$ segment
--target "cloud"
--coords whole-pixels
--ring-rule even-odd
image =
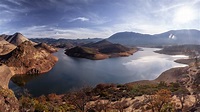
[[[127,1],[115,0],[111,1],[105,0],[0,0],[0,33],[5,32],[15,33],[16,32],[21,32],[27,36],[32,38],[36,37],[41,38],[47,37],[56,38],[86,38],[101,37],[106,38],[113,34],[118,32],[129,31],[152,34],[159,33],[169,30],[175,29],[179,29],[183,28],[187,29],[191,28],[195,29],[199,29],[199,22],[200,16],[196,15],[196,19],[186,24],[178,24],[173,22],[174,16],[176,12],[180,7],[188,5],[198,12],[200,5],[200,0],[189,1],[187,0],[177,0],[171,1],[163,0],[159,1],[153,0],[125,0]]]
[[[86,22],[84,21],[89,21],[89,18],[83,17],[79,17],[69,20],[69,22],[79,21]]]
[[[71,39],[75,39],[80,38],[78,39],[89,38],[104,38],[111,34],[111,32],[102,29],[96,30],[97,29],[81,28],[60,28],[45,26],[31,26],[33,27],[28,27],[17,30],[26,36],[26,37],[31,38],[60,38]],[[13,31],[12,33],[14,33]]]

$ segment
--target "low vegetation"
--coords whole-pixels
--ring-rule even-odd
[[[89,87],[74,91],[67,93],[62,95],[50,94],[46,96],[43,95],[39,97],[34,98],[29,95],[24,95],[19,98],[20,106],[20,111],[33,111],[44,112],[42,111],[49,112],[47,111],[62,112],[68,111],[75,112],[102,112],[113,111],[117,112],[134,111],[138,109],[143,111],[162,112],[184,110],[191,109],[184,105],[186,96],[190,94],[189,93],[186,88],[179,83],[172,83],[168,84],[164,82],[161,82],[157,84],[147,85],[131,85],[133,86],[127,85],[105,84],[100,84],[93,88]],[[177,102],[173,102],[173,96],[177,96],[178,102],[180,102],[180,106],[175,105]]]

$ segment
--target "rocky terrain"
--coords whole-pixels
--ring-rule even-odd
[[[54,56],[49,53],[45,52],[46,51],[36,49],[32,43],[28,41],[26,41],[21,44],[15,49],[11,52],[8,54],[1,57],[1,62],[8,66],[14,73],[15,74],[37,74],[44,73],[50,70],[54,65],[57,62],[58,58]]]
[[[4,55],[7,54],[16,48],[16,46],[10,43],[3,39],[0,39],[0,55]]]
[[[20,108],[20,103],[15,96],[12,90],[8,89],[8,85],[11,78],[13,76],[17,74],[40,74],[46,72],[48,72],[54,65],[57,61],[59,59],[51,54],[52,53],[57,51],[57,49],[44,43],[38,44],[29,40],[21,34],[20,33],[16,33],[13,35],[0,35],[0,87],[0,112],[19,112]]]
[[[38,44],[34,42],[31,41],[20,33],[16,33],[12,35],[6,35],[4,34],[0,36],[0,51],[1,55],[0,58],[0,62],[8,66],[10,70],[11,70],[13,74],[38,74],[48,72],[54,65],[57,61],[59,59],[50,53],[57,52],[57,49],[54,47],[44,43],[40,43]]]
[[[58,49],[57,48],[52,46],[45,43],[40,43],[34,46],[34,47],[39,50],[42,51],[40,50],[44,50],[50,53],[53,53],[58,51]]]
[[[109,58],[116,57],[127,56],[131,55],[138,50],[136,49],[138,48],[128,48],[122,45],[118,44],[114,44],[106,40],[103,40],[95,43],[91,43],[80,46],[74,47],[70,49],[66,49],[65,51],[65,55],[66,54],[70,56],[82,58],[84,58],[96,60],[104,59]]]
[[[0,85],[0,111],[3,112],[19,112],[19,103],[12,90],[6,88],[2,88]]]

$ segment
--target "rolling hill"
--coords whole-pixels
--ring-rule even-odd
[[[199,30],[191,29],[185,29],[183,30],[171,30],[163,33],[151,35],[147,34],[144,34],[132,32],[122,32],[114,34],[107,39],[110,41],[116,43],[125,44],[123,45],[140,46],[152,46],[165,45],[169,45],[186,44],[199,44],[200,42],[199,38],[200,32]]]

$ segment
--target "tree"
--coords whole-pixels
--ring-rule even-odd
[[[189,92],[186,88],[182,87],[179,87],[179,88],[175,93],[180,101],[181,105],[181,108],[179,108],[183,111],[185,100],[186,95],[190,93]]]
[[[172,105],[170,102],[171,100],[171,92],[169,90],[165,89],[162,89],[158,91],[158,93],[157,91],[155,95],[150,95],[147,97],[149,101],[148,107],[153,111],[151,112],[156,112],[154,111],[159,112],[169,110],[171,109]]]
[[[68,100],[70,104],[75,106],[77,110],[79,110],[81,112],[85,112],[86,110],[86,108],[85,108],[88,101],[90,101],[90,97],[89,93],[91,90],[91,88],[83,88],[83,89],[76,91],[71,92],[71,93],[66,96],[67,102]]]

